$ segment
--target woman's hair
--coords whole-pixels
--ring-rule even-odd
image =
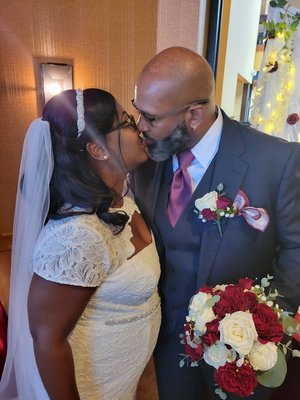
[[[118,115],[115,98],[108,92],[98,89],[85,89],[83,95],[85,130],[78,136],[76,90],[65,91],[51,98],[45,106],[42,115],[43,120],[48,121],[50,125],[54,159],[54,168],[50,186],[50,202],[49,217],[58,217],[58,211],[63,204],[67,203],[71,205],[92,209],[100,218],[113,223],[114,217],[108,211],[114,197],[114,192],[92,171],[89,161],[89,157],[85,147],[87,143],[97,138],[105,142],[105,135],[109,133],[118,119]]]

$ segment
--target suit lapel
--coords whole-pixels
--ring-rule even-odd
[[[222,135],[218,152],[216,156],[215,165],[210,191],[215,190],[220,182],[224,185],[225,197],[233,201],[242,185],[244,177],[248,168],[248,163],[241,158],[246,149],[240,133],[240,126],[231,120],[223,113],[224,120],[223,125]],[[207,283],[210,271],[213,266],[219,250],[221,242],[224,238],[224,236],[221,237],[215,224],[208,221],[203,225],[199,259],[199,266],[197,280],[197,289]],[[222,225],[222,230],[224,235],[227,221],[225,220]]]

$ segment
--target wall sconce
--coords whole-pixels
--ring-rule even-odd
[[[48,102],[50,98],[59,93],[65,90],[73,89],[73,67],[71,64],[55,63],[41,63],[41,82],[43,98],[43,106]]]

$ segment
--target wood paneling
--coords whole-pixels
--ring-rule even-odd
[[[157,50],[158,52],[166,48],[173,46],[183,46],[195,51],[197,50],[198,42],[198,36],[199,10],[201,0],[160,0],[158,10],[157,41]]]
[[[0,164],[0,233],[8,233],[12,231],[12,226],[17,178],[23,140],[29,123],[39,115],[36,71],[39,60],[57,61],[72,60],[74,65],[74,86],[83,88],[98,87],[111,91],[130,112],[130,100],[133,96],[134,84],[141,67],[156,53],[158,0],[143,0],[143,6],[139,0],[13,0],[7,1],[1,0],[0,27]]]

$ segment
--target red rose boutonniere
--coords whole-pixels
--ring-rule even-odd
[[[204,222],[209,221],[213,221],[217,226],[220,236],[222,236],[221,221],[222,218],[231,218],[236,215],[237,211],[232,202],[224,196],[223,188],[225,188],[221,182],[217,187],[217,191],[213,191],[208,193],[200,198],[196,199],[195,204],[196,210],[194,211],[198,214],[198,218]]]

